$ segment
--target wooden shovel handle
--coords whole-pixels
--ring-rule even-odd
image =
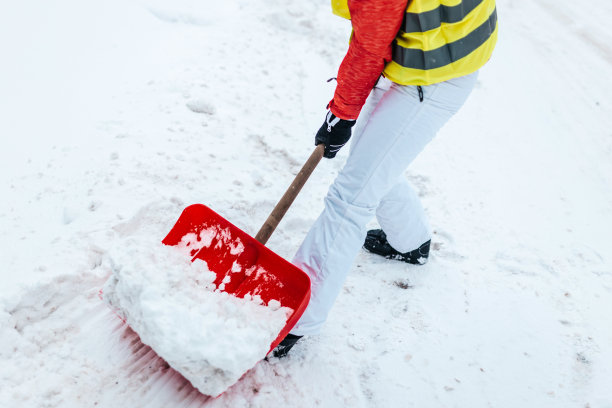
[[[267,219],[255,237],[256,240],[265,245],[268,240],[276,228],[310,176],[322,158],[324,153],[324,144],[319,144],[305,163],[283,196],[272,211]]]

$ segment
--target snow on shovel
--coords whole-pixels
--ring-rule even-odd
[[[113,264],[113,273],[103,288],[103,297],[140,337],[143,343],[148,345],[196,387],[203,394],[217,396],[237,381],[284,338],[302,315],[310,299],[310,280],[305,273],[267,248],[265,244],[323,156],[324,145],[318,145],[255,237],[253,238],[204,205],[196,204],[185,208],[173,228],[157,247],[146,252],[139,241],[126,258]]]

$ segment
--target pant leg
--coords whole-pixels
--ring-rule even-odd
[[[381,227],[386,234],[388,241],[393,248],[402,253],[410,251],[415,249],[425,242],[431,239],[431,229],[421,202],[415,190],[402,175],[399,180],[383,198],[376,209],[376,217]]]
[[[402,175],[397,183],[381,201],[376,210],[376,217],[381,227],[387,235],[388,240],[394,248],[401,252],[407,252],[416,248],[431,238],[431,230],[421,203],[414,189]],[[369,96],[360,114],[353,132],[351,150],[360,138],[374,110],[384,95],[390,88],[392,82],[385,78],[381,77]]]
[[[476,74],[471,75],[424,87],[425,100],[420,103],[416,87],[393,84],[377,104],[359,138],[353,142],[350,154],[345,165],[330,188],[325,200],[324,210],[311,228],[292,261],[311,277],[311,299],[308,307],[291,333],[297,335],[315,334],[319,332],[340,290],[366,235],[365,225],[373,216],[381,200],[393,187],[403,172],[441,127],[463,104],[475,84]]]

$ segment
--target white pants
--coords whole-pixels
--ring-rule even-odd
[[[292,261],[310,276],[312,293],[309,305],[298,323],[290,332],[296,335],[308,335],[318,333],[326,318],[365,239],[367,223],[376,216],[391,245],[401,253],[417,248],[431,237],[430,230],[421,204],[416,193],[403,176],[404,171],[437,132],[463,104],[474,87],[477,77],[476,73],[462,77],[423,87],[424,99],[421,103],[416,86],[402,86],[393,83],[389,86],[377,86],[371,93],[358,119],[351,143],[351,149],[346,163],[331,186],[325,199],[325,208],[310,230]]]

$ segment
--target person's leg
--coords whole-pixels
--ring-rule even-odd
[[[400,179],[382,199],[376,210],[376,217],[382,229],[386,233],[386,238],[390,245],[396,250],[401,253],[405,253],[413,250],[417,248],[427,241],[431,239],[431,230],[420,200],[414,189],[406,179],[402,176]]]
[[[372,113],[360,137],[352,142],[351,151],[345,165],[330,188],[325,201],[325,208],[310,230],[294,258],[293,262],[311,277],[311,297],[309,305],[298,323],[290,332],[295,335],[305,335],[318,333],[342,286],[354,259],[360,249],[366,234],[365,225],[373,217],[381,199],[391,190],[403,172],[439,129],[463,104],[475,84],[476,74],[424,87],[425,99],[420,103],[416,87],[393,85],[384,95]]]
[[[390,244],[401,253],[416,249],[422,244],[430,239],[431,231],[424,210],[416,193],[410,184],[402,175],[394,187],[382,199],[376,210],[376,217]],[[374,110],[384,95],[389,89],[392,83],[387,78],[381,78],[368,98],[362,110],[354,130],[352,148],[360,138]]]

